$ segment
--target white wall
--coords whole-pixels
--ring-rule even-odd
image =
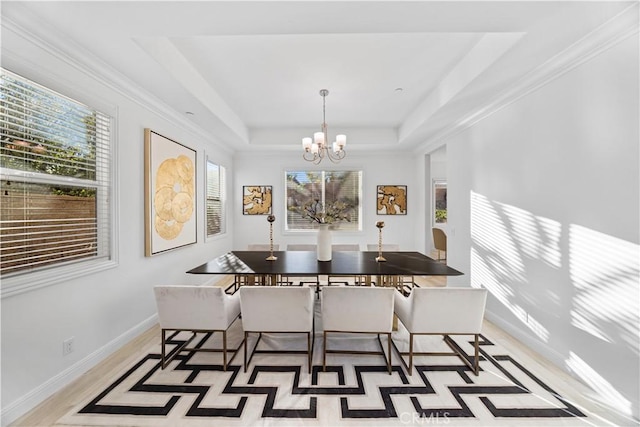
[[[235,155],[234,193],[231,198],[236,224],[233,245],[235,249],[244,250],[251,243],[269,243],[269,231],[266,217],[261,215],[242,215],[242,185],[273,185],[273,214],[277,217],[274,226],[274,243],[279,244],[281,249],[285,249],[288,243],[316,243],[316,232],[285,232],[283,219],[285,213],[284,174],[286,170],[323,170],[321,169],[359,170],[363,171],[362,185],[363,227],[362,232],[344,232],[336,231],[332,233],[332,243],[358,243],[364,251],[368,243],[378,243],[378,230],[375,226],[377,221],[384,220],[383,242],[400,244],[402,250],[424,250],[424,230],[421,225],[424,214],[424,200],[422,182],[417,178],[418,162],[412,154],[367,154],[360,152],[348,152],[347,157],[336,166],[325,160],[321,165],[317,166],[303,160],[300,151],[286,153],[239,153]],[[407,215],[376,215],[376,185],[407,185]]]
[[[88,369],[117,348],[154,324],[156,311],[152,290],[154,284],[201,283],[210,278],[186,275],[185,271],[231,249],[231,236],[227,235],[206,243],[204,237],[204,152],[209,152],[232,171],[231,155],[216,147],[215,141],[188,129],[169,115],[147,109],[148,100],[136,100],[133,93],[121,93],[105,85],[97,76],[81,72],[69,58],[63,59],[51,55],[53,51],[29,42],[3,28],[3,67],[115,115],[117,119],[116,137],[118,177],[114,201],[118,207],[116,214],[118,227],[117,242],[118,264],[116,268],[1,299],[2,333],[2,423],[6,424]],[[198,244],[149,258],[144,257],[144,183],[143,176],[144,130],[145,126],[197,150]],[[75,352],[62,357],[62,341],[71,337],[75,338]],[[228,228],[233,229],[232,217]]]
[[[593,388],[598,402],[615,408],[622,413],[638,417],[639,389],[639,222],[639,174],[638,33],[449,140],[447,146],[450,229],[455,228],[455,236],[450,239],[449,263],[470,274],[450,281],[486,286],[491,292],[488,308],[490,319]]]

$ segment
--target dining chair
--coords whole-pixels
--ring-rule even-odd
[[[416,288],[407,298],[399,293],[395,293],[395,313],[409,333],[409,352],[401,352],[394,343],[395,348],[410,376],[412,374],[413,356],[434,355],[457,355],[477,376],[479,371],[479,341],[486,304],[487,290],[478,288]],[[445,343],[450,347],[453,352],[414,352],[414,339],[416,335],[443,335]],[[474,350],[473,363],[469,362],[469,358],[448,335],[474,335]],[[410,356],[408,366],[404,359],[406,355]]]
[[[270,353],[307,354],[309,374],[311,372],[314,335],[314,301],[313,290],[309,287],[241,287],[240,292],[240,304],[242,312],[242,323],[244,331],[244,369],[245,373],[255,353]],[[279,350],[261,350],[257,348],[264,333],[298,333],[307,335],[307,351]],[[258,337],[250,354],[248,350],[249,335],[257,333]]]
[[[250,251],[270,251],[271,247],[270,248],[270,244],[249,244],[246,248]],[[275,244],[274,243],[273,248],[274,252],[279,250],[279,244]]]
[[[357,284],[362,281],[360,276],[347,276],[329,275],[327,278],[327,283],[330,287],[333,284],[341,284],[348,285],[352,282],[353,284]],[[332,244],[332,251],[337,251],[356,252],[360,251],[360,244]],[[348,278],[352,278],[352,281],[344,280]]]
[[[401,289],[403,293],[409,293],[413,288],[418,286],[415,282],[414,276],[410,275],[406,276],[399,276],[397,286]],[[400,251],[400,244],[382,244],[381,246],[382,252],[396,252]],[[373,251],[378,252],[379,250],[378,244],[367,244],[367,251]],[[367,277],[367,282],[375,285],[377,283],[371,277]]]
[[[382,244],[382,251],[385,252],[395,252],[400,251],[400,245],[396,244]],[[378,244],[367,244],[367,250],[370,251],[378,251],[379,247],[378,248]]]
[[[446,263],[447,241],[447,237],[445,233],[442,229],[434,227],[432,230],[434,246],[437,251],[438,255],[438,261],[444,260]],[[441,259],[441,252],[445,252],[445,257]]]
[[[161,329],[161,366],[163,370],[182,351],[223,352],[223,371],[231,363],[242,343],[238,348],[229,350],[227,346],[227,331],[240,314],[240,300],[238,294],[227,295],[221,287],[213,286],[190,286],[168,285],[164,286],[155,286],[154,291],[159,321]],[[202,339],[207,339],[216,332],[222,332],[222,348],[203,348],[199,346],[193,347],[187,347],[199,333],[207,334]],[[169,337],[171,342],[167,342],[167,332],[179,333],[185,331],[193,333],[190,338],[171,351],[171,356],[167,357],[166,348],[169,343],[173,344],[173,338]],[[234,352],[233,357],[227,362],[227,351]]]
[[[239,287],[247,285],[267,285],[268,278],[264,276],[260,276],[244,274],[236,274],[234,277],[234,283],[226,289],[227,293],[232,286],[233,288],[233,293],[237,292]],[[248,244],[247,249],[249,251],[265,251],[269,252],[271,249],[270,244]],[[279,251],[279,244],[273,244],[273,251]],[[277,280],[278,284],[280,284],[281,280]]]
[[[332,251],[360,251],[360,245],[358,244],[333,244],[332,247]]]
[[[315,244],[288,244],[287,247],[287,251],[316,251],[317,249],[317,245]]]
[[[300,285],[309,284],[315,287],[317,293],[320,285],[318,276],[287,276],[286,281],[290,281],[289,279],[292,277],[296,277],[301,280],[299,282]],[[311,251],[315,252],[317,249],[317,244],[287,244],[287,251]]]
[[[323,330],[323,371],[326,371],[326,353],[360,354],[367,355],[382,355],[385,359],[389,374],[391,374],[391,336],[393,324],[394,296],[396,290],[392,288],[376,287],[351,287],[338,286],[323,288],[321,303],[321,310]],[[375,334],[380,347],[380,351],[358,351],[343,349],[329,349],[327,345],[327,336],[334,333],[367,334]],[[387,335],[387,355],[379,335]]]

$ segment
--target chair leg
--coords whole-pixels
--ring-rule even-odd
[[[323,331],[323,372],[326,372],[326,352],[327,348],[326,344],[327,336],[327,332],[325,331]]]
[[[391,376],[392,372],[391,357],[392,357],[391,350],[391,333],[387,333],[388,345],[388,362],[387,364],[389,373]]]
[[[248,344],[247,346],[248,338],[248,332],[245,331],[244,336],[244,370],[245,374],[247,371],[247,358]]]
[[[409,349],[409,375],[412,375],[413,359],[413,350],[414,338],[414,334],[410,332]]]
[[[308,372],[311,373],[312,356],[311,345],[311,333],[307,332],[308,356]]]
[[[161,335],[161,369],[165,369],[166,365],[165,366],[166,352],[166,348],[165,350],[166,342],[166,330],[162,328]]]
[[[477,377],[479,374],[479,334],[475,334],[474,347],[474,372]]]
[[[226,330],[224,331],[222,331],[223,337],[223,371],[226,371],[227,367],[227,343]]]

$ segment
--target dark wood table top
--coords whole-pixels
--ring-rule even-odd
[[[273,251],[278,260],[272,261],[266,261],[269,251],[232,251],[186,272],[192,274],[247,274],[304,276],[327,275],[396,275],[416,275],[421,276],[438,275],[455,276],[463,273],[418,252],[382,252],[386,262],[376,262],[378,252],[340,251],[333,251],[331,261],[318,261],[316,251]]]

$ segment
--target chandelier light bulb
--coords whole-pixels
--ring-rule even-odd
[[[321,149],[324,145],[324,133],[322,132],[315,132],[313,135],[313,139],[315,144],[316,143]]]

